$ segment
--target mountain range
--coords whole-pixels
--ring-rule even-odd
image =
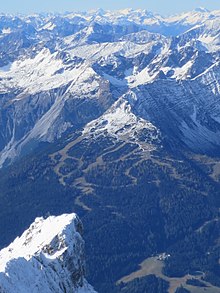
[[[97,11],[60,14],[0,15],[0,192],[0,246],[7,245],[27,228],[36,217],[44,216],[49,212],[55,215],[77,212],[85,226],[88,281],[101,293],[179,292],[181,286],[190,292],[220,292],[219,240],[220,236],[219,210],[220,160],[220,12],[199,8],[194,11],[166,17],[143,10]]]

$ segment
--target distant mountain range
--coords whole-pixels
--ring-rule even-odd
[[[0,160],[1,164],[8,163],[35,146],[41,141],[54,141],[66,133],[83,127],[89,122],[100,117],[106,111],[110,112],[120,104],[127,104],[132,114],[149,122],[167,134],[168,127],[178,139],[192,149],[203,151],[219,146],[219,111],[218,99],[219,89],[219,49],[220,11],[209,12],[201,9],[173,17],[165,18],[145,11],[128,9],[123,11],[107,12],[101,10],[91,13],[56,15],[37,15],[20,17],[1,15],[0,20],[1,43],[0,48],[0,83],[1,105]]]

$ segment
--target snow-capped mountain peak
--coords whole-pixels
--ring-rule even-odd
[[[87,124],[83,131],[83,135],[87,136],[92,135],[93,139],[103,134],[130,143],[137,143],[140,149],[144,149],[150,151],[155,149],[154,143],[159,141],[159,131],[153,124],[148,121],[138,117],[133,113],[129,101],[122,97],[105,113],[99,118]],[[146,141],[140,142],[138,138],[144,130],[145,136]],[[131,92],[129,95],[130,99],[135,94]]]
[[[35,222],[19,237],[18,237],[7,247],[0,251],[0,292],[9,293],[13,292],[20,293],[26,293],[30,292],[37,293],[43,292],[47,293],[58,292],[64,292],[91,293],[95,292],[92,288],[86,281],[84,277],[85,270],[84,255],[84,242],[81,236],[82,230],[82,225],[76,214],[63,214],[65,215],[55,217],[51,216],[46,219],[42,218],[36,218]]]
[[[203,7],[198,7],[194,10],[197,12],[206,13],[208,13],[211,12],[207,9]]]

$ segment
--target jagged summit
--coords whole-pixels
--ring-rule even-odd
[[[47,293],[51,292],[76,292],[78,293],[95,292],[85,279],[84,247],[84,242],[81,236],[82,230],[82,225],[76,214],[63,214],[65,215],[55,217],[51,216],[46,219],[42,218],[37,218],[23,234],[7,247],[0,251],[0,293],[28,293],[30,292],[37,293],[43,292]]]

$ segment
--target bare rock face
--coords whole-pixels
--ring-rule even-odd
[[[36,293],[41,292],[50,293],[55,292],[60,293],[62,292],[71,293],[75,292],[80,293],[96,293],[85,279],[84,241],[81,236],[82,228],[82,224],[79,219],[75,214],[63,214],[65,215],[55,217],[51,216],[46,219],[40,218],[36,218],[35,222],[19,237],[14,240],[9,246],[0,251],[0,293],[25,293],[31,292]]]

